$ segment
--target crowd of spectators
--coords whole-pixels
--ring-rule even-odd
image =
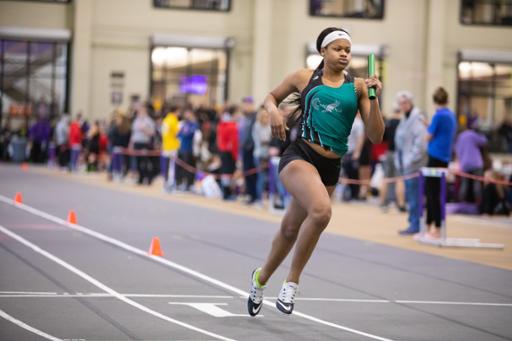
[[[134,101],[126,111],[116,110],[109,121],[101,120],[89,122],[84,114],[62,115],[52,122],[47,115],[39,115],[25,133],[27,144],[19,132],[11,131],[4,125],[0,138],[0,156],[1,160],[28,161],[42,164],[47,163],[68,171],[105,172],[112,181],[151,185],[157,176],[163,176],[163,190],[168,192],[185,191],[232,200],[242,197],[246,204],[261,207],[267,197],[274,208],[282,208],[286,205],[287,195],[276,172],[279,157],[289,140],[294,138],[294,129],[290,130],[287,143],[271,137],[270,115],[255,103],[252,97],[246,96],[237,104],[230,104],[219,108],[186,106],[180,107],[165,103],[157,108],[150,103]],[[387,117],[383,143],[373,146],[366,137],[362,120],[356,116],[348,142],[348,153],[343,157],[340,177],[353,180],[346,184],[340,181],[337,198],[344,201],[364,201],[378,195],[382,211],[387,211],[392,201],[401,212],[408,211],[408,226],[400,233],[413,234],[419,230],[419,188],[417,173],[424,166],[446,166],[453,171],[448,177],[448,201],[460,204],[452,210],[460,212],[494,214],[508,214],[511,200],[511,186],[493,182],[510,180],[511,167],[503,165],[497,169],[489,158],[488,138],[479,131],[478,118],[470,115],[457,125],[457,117],[446,108],[448,101],[439,105],[439,112],[430,123],[426,114],[415,105],[413,93],[402,91],[397,94],[393,113]],[[438,226],[438,183],[428,180],[427,203],[429,222]],[[445,147],[435,145],[439,139],[435,138],[429,142],[444,124],[439,125],[436,117],[443,116],[454,122],[453,136],[443,139],[451,142]],[[506,144],[510,138],[512,125],[509,118],[499,128]],[[281,109],[287,112],[287,104],[283,103]],[[483,177],[472,178],[465,175]]]

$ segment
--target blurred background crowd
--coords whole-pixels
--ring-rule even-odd
[[[0,157],[1,161],[45,164],[72,172],[105,172],[111,181],[148,185],[163,181],[162,190],[194,192],[227,200],[241,200],[256,206],[286,207],[288,197],[276,173],[279,156],[288,143],[297,136],[292,126],[286,143],[270,138],[269,116],[259,107],[265,95],[288,73],[301,67],[315,69],[322,58],[315,49],[315,38],[324,27],[341,26],[349,31],[353,39],[349,72],[356,77],[367,77],[368,55],[375,54],[376,71],[385,86],[380,101],[386,120],[386,133],[382,144],[372,145],[365,137],[363,121],[356,119],[348,143],[349,152],[344,156],[336,200],[373,202],[386,211],[393,205],[400,211],[416,211],[417,173],[433,157],[448,167],[448,211],[477,214],[507,214],[510,208],[512,161],[512,6],[509,0],[279,0],[21,0],[0,2]],[[442,146],[449,155],[439,160],[435,158],[439,137],[434,136],[433,123],[439,107],[431,97],[438,86],[445,88],[450,100],[444,106],[453,109],[454,133]],[[280,108],[286,113],[294,112],[294,106],[286,103]]]
[[[105,172],[109,180],[141,185],[151,185],[154,179],[161,176],[165,192],[190,192],[229,200],[242,200],[249,205],[260,207],[268,205],[276,209],[285,208],[287,195],[277,176],[279,157],[289,142],[296,138],[296,125],[289,128],[286,142],[272,137],[269,114],[249,96],[245,96],[240,102],[219,107],[194,107],[191,103],[181,107],[165,102],[157,108],[154,103],[139,100],[136,96],[127,110],[114,110],[110,120],[88,121],[84,113],[52,115],[51,108],[42,101],[36,104],[37,113],[19,129],[13,131],[8,123],[2,128],[0,140],[0,158],[4,161],[44,164],[71,172]],[[410,91],[397,92],[393,112],[386,116],[386,126],[383,143],[373,145],[366,136],[362,119],[356,117],[348,143],[348,152],[343,159],[336,199],[343,201],[370,201],[378,204],[385,212],[393,202],[397,210],[405,212],[411,204],[407,194],[408,176],[413,175],[426,165],[429,151],[426,136],[430,122],[423,110],[415,105],[414,96]],[[471,214],[509,214],[512,201],[512,188],[507,181],[512,181],[512,165],[508,158],[492,157],[490,151],[494,144],[506,150],[512,150],[512,122],[508,119],[489,135],[480,129],[477,115],[459,116],[450,150],[447,202],[453,203],[450,211]],[[284,114],[291,114],[296,108],[286,99],[280,107]],[[406,135],[396,138],[401,126]],[[399,153],[408,166],[404,166],[398,159]],[[414,141],[417,132],[424,137]],[[416,149],[413,143],[420,143]]]

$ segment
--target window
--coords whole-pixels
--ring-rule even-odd
[[[224,49],[189,48],[173,46],[154,46],[151,53],[151,95],[154,100],[161,103],[168,101],[178,105],[189,103],[196,105],[213,105],[224,102],[227,98],[227,74],[228,52]]]
[[[310,0],[310,16],[340,17],[357,18],[370,19],[383,19],[384,13],[384,0]]]
[[[470,117],[478,117],[478,125],[488,136],[491,142],[490,147],[491,151],[496,152],[506,152],[507,149],[504,141],[499,133],[500,126],[504,123],[506,119],[512,119],[512,64],[465,61],[460,61],[458,65],[458,114],[465,116],[466,120]]]
[[[460,20],[462,24],[475,25],[489,25],[512,26],[512,0],[461,0],[461,7]]]
[[[68,43],[45,41],[39,41],[0,39],[0,60],[1,110],[2,116],[13,117],[24,117],[27,121],[30,117],[45,116],[52,118],[67,111],[68,94],[67,89],[68,65]]]
[[[222,11],[226,12],[230,11],[231,4],[231,0],[153,0],[154,7],[160,8],[177,9],[207,10],[212,11]]]

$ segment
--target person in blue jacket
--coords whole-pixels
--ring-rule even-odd
[[[428,167],[435,167],[446,168],[451,158],[452,151],[457,127],[455,114],[447,107],[448,101],[448,94],[444,88],[440,87],[433,93],[433,100],[436,106],[436,111],[428,128],[428,132],[426,137],[428,142]],[[434,238],[440,238],[441,216],[440,178],[434,177],[427,177],[425,186],[426,194],[426,216],[427,236]],[[434,223],[434,227],[430,226]]]

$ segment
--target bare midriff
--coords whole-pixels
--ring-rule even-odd
[[[304,141],[316,152],[322,156],[331,159],[339,159],[340,157],[339,155],[334,152],[330,150],[327,150],[321,146],[315,143],[305,140],[302,141]]]

